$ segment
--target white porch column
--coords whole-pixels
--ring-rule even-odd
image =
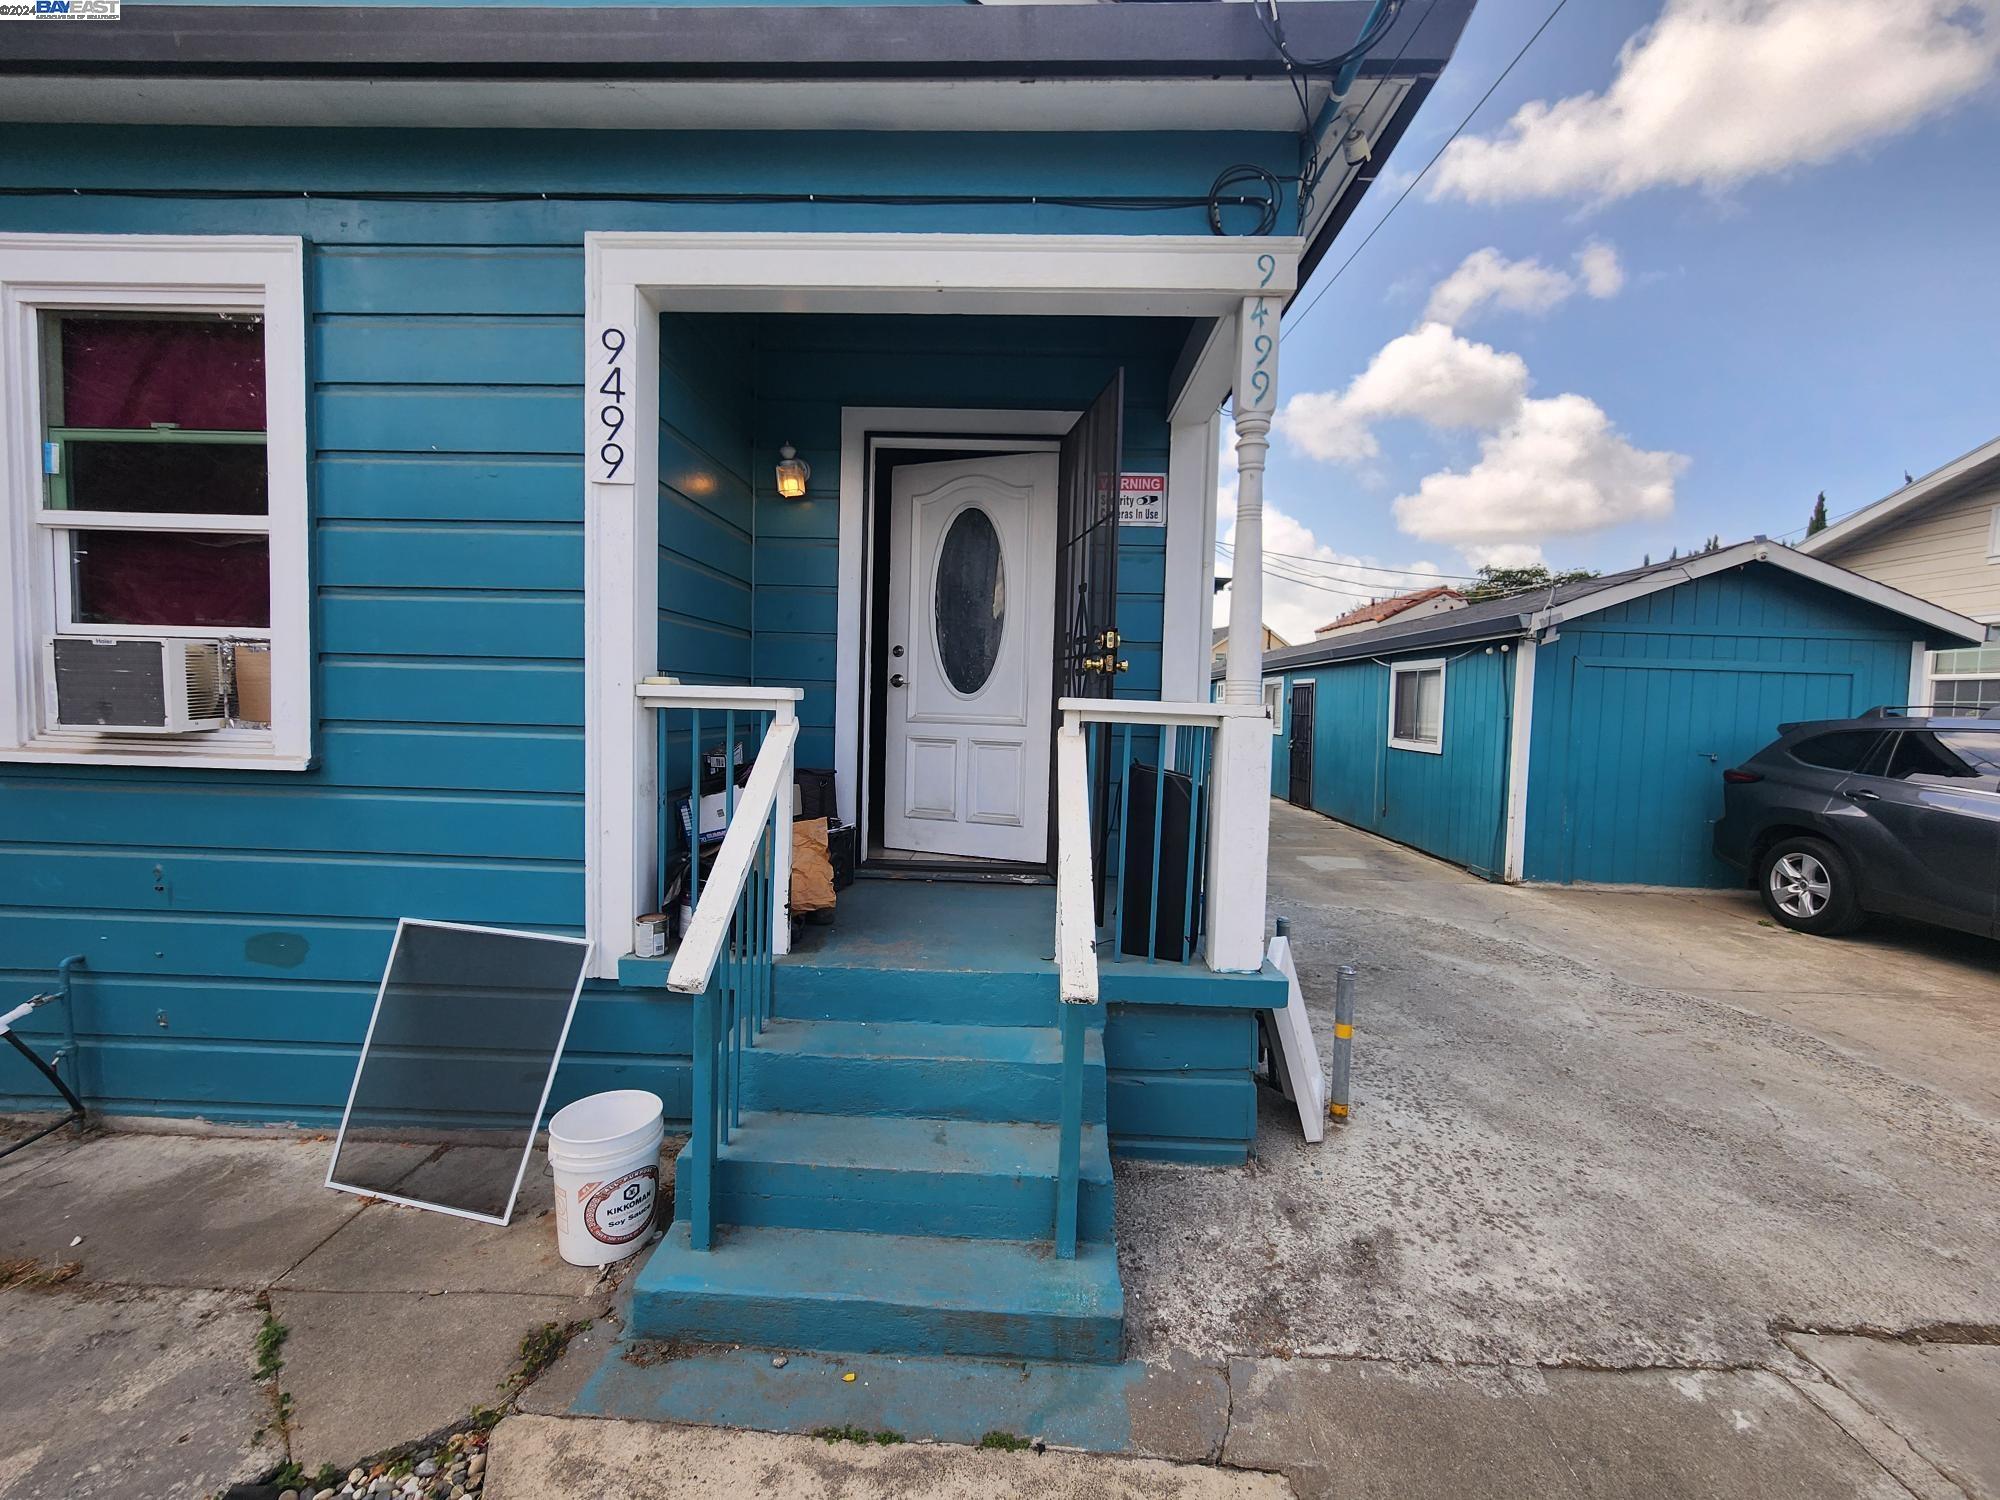
[[[657,852],[654,848],[655,732],[652,715],[636,699],[637,684],[656,670],[658,619],[658,313],[631,282],[608,280],[587,285],[586,370],[597,385],[604,367],[606,330],[622,332],[627,356],[620,359],[629,400],[627,457],[617,476],[607,479],[586,464],[585,591],[585,818],[588,838],[584,881],[586,933],[594,940],[590,976],[616,979],[620,957],[631,952],[633,919],[657,905]],[[595,429],[587,424],[587,445]]]
[[[1209,965],[1220,971],[1252,971],[1262,966],[1266,896],[1272,739],[1269,721],[1261,715],[1228,716],[1218,727],[1213,783],[1216,806],[1209,876]],[[1229,625],[1223,701],[1236,705],[1261,705],[1263,477],[1276,398],[1279,299],[1261,296],[1244,299],[1239,315],[1237,376],[1232,403],[1239,471]]]
[[[1262,632],[1263,479],[1275,400],[1278,348],[1278,303],[1270,297],[1245,298],[1238,322],[1238,376],[1234,387],[1233,410],[1239,473],[1229,627],[1223,701],[1248,705],[1261,700]]]

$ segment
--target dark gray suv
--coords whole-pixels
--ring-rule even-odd
[[[2000,935],[2000,718],[1908,717],[1878,708],[1860,718],[1780,726],[1780,738],[1740,766],[1723,772],[1725,813],[1714,829],[1715,854],[1748,873],[1772,916],[1786,927],[1820,936],[1849,930],[1868,913],[1885,913],[1990,936]]]

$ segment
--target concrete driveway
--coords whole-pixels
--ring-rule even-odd
[[[1915,1487],[1945,1474],[1948,1494],[2000,1492],[2000,943],[1884,926],[1842,942],[1802,937],[1766,923],[1753,894],[1503,887],[1285,805],[1273,806],[1272,910],[1287,917],[1324,1051],[1336,964],[1360,970],[1353,1123],[1321,1148],[1303,1145],[1296,1122],[1266,1098],[1256,1160],[1248,1174],[1121,1166],[1119,1233],[1136,1351],[1221,1349],[1258,1364],[1245,1377],[1297,1376],[1271,1400],[1304,1413],[1338,1400],[1347,1412],[1327,1430],[1354,1470],[1353,1416],[1367,1410],[1363,1366],[1403,1376],[1404,1391],[1476,1375],[1490,1393],[1546,1400],[1564,1381],[1595,1372],[1649,1372],[1667,1394],[1703,1400],[1701,1381],[1749,1382],[1712,1396],[1813,1450],[1812,1422],[1783,1413],[1800,1398],[1847,1412],[1859,1446],[1888,1448],[1824,1493],[1867,1493],[1917,1446]],[[1898,1413],[1888,1386],[1949,1379],[1955,1392],[1919,1406],[1970,1398],[1987,1418],[1945,1441]],[[1237,1437],[1255,1381],[1236,1377],[1231,1459],[1256,1461]],[[1384,1416],[1380,1460],[1391,1465],[1410,1435]],[[1928,1338],[1956,1346],[1951,1356],[1895,1362]],[[1295,1431],[1269,1451],[1307,1447]],[[1504,1478],[1537,1484],[1532,1464]]]

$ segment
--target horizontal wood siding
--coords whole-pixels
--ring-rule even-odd
[[[1774,739],[1780,723],[1850,715],[1874,705],[1906,701],[1915,625],[1833,591],[1755,564],[1659,592],[1563,625],[1559,641],[1538,652],[1525,873],[1531,880],[1730,887],[1742,879],[1711,855],[1712,823],[1722,813],[1722,773]]]
[[[143,189],[142,197],[14,197],[0,202],[0,229],[21,232],[301,235],[307,247],[316,764],[305,774],[8,766],[0,771],[0,1001],[36,990],[66,953],[87,956],[77,1010],[93,1102],[118,1111],[325,1122],[338,1111],[396,916],[410,914],[573,932],[583,923],[582,242],[587,229],[1205,234],[1201,207],[1143,215],[1096,212],[1062,199],[1097,193],[1199,193],[1231,161],[1295,165],[1284,135],[657,134],[610,132],[236,130],[66,128],[59,170],[32,131],[0,141],[0,177],[12,185]],[[801,682],[813,731],[801,758],[830,758],[832,458],[840,399],[1082,405],[1117,357],[1133,368],[1128,463],[1165,469],[1165,335],[1104,324],[1080,345],[949,346],[919,369],[844,336],[775,365],[771,400],[744,401],[742,359],[724,357],[713,319],[675,319],[663,330],[662,637],[664,660],[692,675]],[[555,1100],[622,1081],[653,1088],[685,1115],[684,1006],[588,991]],[[1042,205],[680,204],[629,200],[630,194],[756,191],[1037,192]],[[1129,693],[1151,693],[1158,679],[1159,533],[1128,537]],[[816,493],[807,505],[750,503],[786,435],[816,463]],[[537,192],[628,194],[628,201],[452,201],[423,194]],[[12,1060],[0,1060],[0,1108],[47,1098]]]
[[[1256,1048],[1254,1012],[1208,1011],[1178,1006],[1108,1005],[1104,1035],[1111,1147],[1117,1154],[1146,1158],[1218,1163],[1243,1161],[1256,1134],[1255,1084]]]
[[[2000,562],[1992,559],[1995,517],[2000,508],[2000,487],[1988,485],[1920,509],[1822,554],[1823,559],[1976,619],[2000,622]]]

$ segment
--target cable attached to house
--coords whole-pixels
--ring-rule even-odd
[[[427,204],[608,203],[672,206],[796,206],[811,205],[915,207],[963,206],[1024,207],[1048,206],[1100,211],[1141,213],[1204,210],[1217,234],[1230,233],[1220,226],[1223,209],[1242,208],[1257,213],[1256,235],[1268,234],[1276,223],[1287,179],[1256,165],[1244,164],[1226,169],[1206,194],[934,194],[770,192],[710,193],[587,191],[402,191],[398,190],[0,186],[0,199],[57,197],[205,201],[311,201]],[[1257,191],[1231,193],[1229,188],[1255,183]]]

